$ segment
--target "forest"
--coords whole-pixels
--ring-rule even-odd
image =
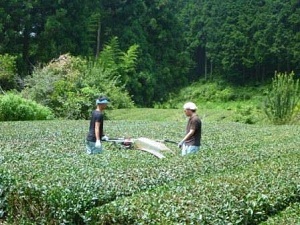
[[[119,58],[114,60],[120,62],[120,56],[132,54],[131,64],[125,68],[119,64],[117,76],[119,80],[119,86],[126,90],[134,103],[139,106],[151,106],[155,103],[165,101],[170,93],[175,92],[197,80],[220,78],[235,85],[258,85],[269,81],[274,75],[275,71],[284,72],[294,72],[299,78],[300,66],[300,2],[296,0],[259,0],[255,1],[235,0],[114,0],[107,1],[103,0],[43,0],[28,1],[14,0],[1,0],[0,5],[0,74],[1,92],[15,89],[21,91],[26,85],[25,80],[31,77],[36,69],[65,54],[80,58],[89,64],[95,64],[103,51],[109,49],[114,42],[114,52]],[[115,66],[108,63],[111,69]],[[111,54],[113,61],[115,55]],[[107,55],[102,54],[103,59]]]

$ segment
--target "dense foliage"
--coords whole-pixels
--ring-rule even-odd
[[[36,68],[33,72],[32,76],[28,77],[25,81],[25,88],[22,92],[23,96],[34,100],[52,109],[57,117],[69,119],[84,119],[89,118],[91,110],[95,107],[95,100],[99,95],[103,93],[113,100],[109,108],[130,108],[134,105],[128,93],[124,88],[128,78],[128,74],[135,68],[136,52],[137,46],[133,46],[125,53],[121,52],[117,45],[117,40],[113,39],[111,43],[104,48],[97,61],[91,63],[86,60],[68,55],[62,55],[57,59],[52,61],[47,65],[41,68]],[[135,80],[131,78],[131,83]]]
[[[179,88],[200,77],[208,79],[218,75],[227,80],[242,84],[255,82],[260,83],[272,77],[275,70],[282,72],[295,71],[296,76],[299,76],[300,42],[300,3],[296,0],[267,0],[263,1],[223,0],[206,1],[202,0],[144,0],[128,1],[118,0],[110,1],[100,0],[96,2],[91,0],[57,1],[40,1],[2,0],[0,4],[0,55],[8,54],[16,58],[18,75],[24,78],[30,74],[38,63],[46,63],[62,54],[69,53],[74,56],[85,56],[91,59],[97,58],[107,42],[113,37],[118,36],[122,50],[134,45],[139,46],[136,70],[129,72],[128,81],[125,86],[133,100],[139,105],[149,106],[156,102],[162,102],[170,92],[176,92]],[[15,86],[1,82],[2,88],[6,89]]]
[[[234,123],[204,123],[204,130],[202,151],[195,155],[181,157],[176,145],[169,144],[176,154],[166,154],[166,159],[160,160],[145,152],[134,150],[120,150],[116,145],[106,144],[104,155],[86,155],[84,148],[84,139],[88,126],[88,121],[44,121],[42,122],[17,122],[5,122],[1,123],[0,180],[0,218],[10,224],[188,224],[257,224],[285,210],[289,206],[300,202],[299,177],[299,126],[257,126]],[[163,139],[180,140],[186,121],[182,118],[175,123],[171,121],[160,122],[132,121],[106,121],[106,134],[112,137],[130,136],[135,137],[145,136],[154,139]]]

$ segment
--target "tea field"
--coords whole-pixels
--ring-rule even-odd
[[[86,155],[84,141],[87,132],[89,121],[75,121],[53,120],[55,121],[1,122],[0,128],[0,224],[146,224],[262,224],[266,225],[281,224],[299,224],[300,205],[300,126],[249,125],[240,123],[205,121],[203,125],[203,143],[201,152],[183,158],[177,146],[171,143],[166,143],[176,154],[167,153],[165,159],[159,159],[143,151],[122,149],[111,143],[104,143],[104,153],[99,155]],[[156,121],[146,120],[105,120],[106,134],[111,137],[145,137],[157,140],[167,139],[179,141],[185,130],[186,120],[180,116],[174,119]]]

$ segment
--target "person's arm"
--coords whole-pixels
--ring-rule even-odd
[[[191,138],[195,131],[194,129],[190,129],[190,130],[182,140],[181,142],[183,143],[184,142],[190,138],[190,136]]]
[[[95,122],[95,131],[96,141],[101,140],[100,135],[100,124],[102,123],[98,122]]]
[[[194,129],[190,129],[190,130],[185,136],[182,140],[182,141],[179,142],[178,147],[181,148],[182,148],[183,145],[186,140],[187,140],[194,134],[195,130]]]

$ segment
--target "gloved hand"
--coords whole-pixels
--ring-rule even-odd
[[[181,148],[182,148],[182,147],[184,143],[184,141],[182,141],[178,143],[178,147]]]
[[[108,141],[109,140],[108,136],[104,135],[105,136],[102,136],[101,140],[104,141]]]
[[[100,140],[97,140],[95,144],[96,149],[97,148],[101,148],[101,144]]]

